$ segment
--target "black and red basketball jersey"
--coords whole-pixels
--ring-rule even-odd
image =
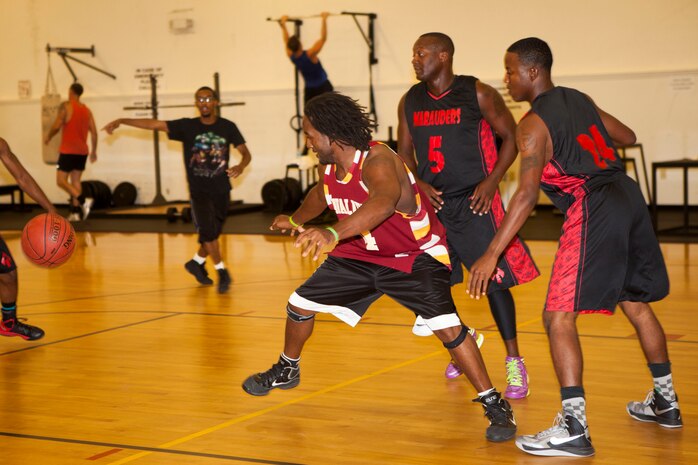
[[[564,212],[579,198],[596,186],[610,182],[616,174],[624,172],[624,167],[605,128],[598,112],[588,96],[574,89],[562,87],[556,87],[538,96],[533,102],[530,112],[537,114],[546,125],[552,139],[553,155],[549,163],[544,168],[540,186],[555,205]]]
[[[457,195],[470,191],[490,173],[497,160],[497,152],[494,134],[492,129],[482,116],[477,98],[476,86],[477,78],[470,76],[455,76],[454,81],[448,90],[437,97],[429,92],[426,83],[422,82],[415,85],[407,92],[404,105],[405,115],[412,138],[418,163],[418,174],[421,179],[443,192],[445,196]]]
[[[342,240],[329,255],[339,257],[360,260],[396,269],[407,273],[411,272],[415,258],[426,252],[450,268],[450,264],[444,227],[438,220],[430,203],[421,201],[426,197],[419,189],[410,170],[404,166],[412,185],[417,205],[416,214],[410,215],[397,211],[373,230],[363,232],[362,235]],[[328,206],[335,212],[340,220],[354,213],[369,197],[368,190],[362,180],[362,166],[370,151],[357,150],[352,168],[342,180],[337,179],[335,165],[328,165],[324,175],[324,192]]]

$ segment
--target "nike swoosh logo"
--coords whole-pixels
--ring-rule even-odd
[[[573,441],[579,438],[584,436],[584,434],[580,434],[572,436],[571,436],[567,438],[557,438],[555,437],[551,438],[549,442],[553,445],[557,446],[560,445]]]
[[[658,409],[654,412],[656,415],[660,415],[668,412],[675,409],[675,407],[669,407],[671,408],[663,409]]]

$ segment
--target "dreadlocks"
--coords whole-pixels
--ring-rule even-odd
[[[347,146],[354,147],[360,150],[368,150],[370,141],[372,137],[371,128],[374,123],[364,111],[365,107],[359,105],[357,101],[336,92],[330,92],[322,94],[311,99],[306,103],[304,113],[314,128],[319,132],[327,136],[331,142],[336,142],[341,146]]]

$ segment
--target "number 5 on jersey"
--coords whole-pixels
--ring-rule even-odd
[[[429,140],[429,144],[428,159],[430,163],[430,169],[432,173],[438,173],[442,171],[444,167],[445,163],[444,156],[440,150],[442,145],[442,136],[430,136]]]

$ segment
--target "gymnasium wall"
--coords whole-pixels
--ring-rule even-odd
[[[259,203],[262,183],[283,176],[285,164],[297,161],[294,133],[288,125],[294,113],[293,68],[285,55],[278,25],[265,19],[287,14],[302,16],[318,13],[320,8],[335,13],[345,10],[376,13],[376,50],[378,61],[373,74],[379,125],[377,139],[388,139],[388,126],[396,126],[396,102],[414,81],[410,61],[412,44],[421,32],[443,31],[455,39],[455,72],[475,75],[492,85],[501,85],[503,52],[514,40],[534,34],[548,41],[554,53],[553,81],[588,92],[600,106],[635,128],[649,162],[687,157],[698,158],[698,27],[698,3],[694,0],[619,0],[495,2],[487,6],[472,0],[443,0],[434,5],[410,0],[295,1],[191,0],[102,0],[22,1],[0,0],[0,62],[4,65],[0,82],[0,131],[55,203],[66,203],[65,194],[56,187],[54,169],[41,160],[40,98],[43,92],[48,61],[45,47],[96,47],[96,57],[75,53],[74,57],[116,74],[116,81],[77,63],[70,63],[86,90],[83,99],[92,109],[99,128],[114,118],[148,116],[121,108],[149,100],[149,92],[139,76],[146,69],[157,69],[160,74],[159,99],[162,104],[193,103],[193,92],[199,85],[213,85],[213,73],[219,72],[223,101],[245,102],[245,106],[225,107],[222,114],[239,124],[254,158],[251,166],[235,184],[234,198]],[[111,137],[100,131],[98,162],[88,167],[84,179],[100,179],[113,187],[125,179],[137,185],[140,203],[149,203],[155,195],[153,144],[150,132],[123,128]],[[320,56],[336,88],[368,104],[368,48],[351,16],[333,16],[328,19],[329,38]],[[188,199],[180,143],[169,142],[163,133],[160,143],[163,193],[168,200]],[[660,173],[660,204],[681,203],[680,172]],[[49,59],[61,93],[65,98],[72,78],[58,56],[52,53]],[[302,39],[307,47],[319,36],[319,19],[309,18],[302,27]],[[197,115],[194,109],[162,109],[161,120]],[[170,31],[170,21],[193,21],[193,30],[182,34]],[[27,98],[19,98],[19,82],[32,88]],[[5,170],[0,168],[0,184],[13,182]],[[698,182],[691,182],[691,202],[696,203]],[[366,31],[367,19],[358,16],[359,23]],[[510,175],[508,189],[515,185],[515,175]]]

